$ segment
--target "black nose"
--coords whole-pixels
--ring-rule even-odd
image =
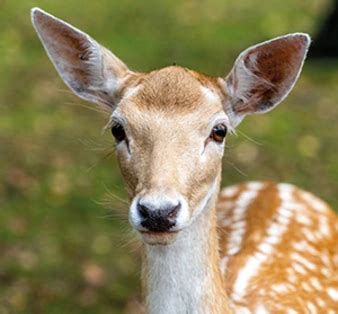
[[[159,208],[161,209],[151,207],[151,206],[138,203],[137,208],[140,215],[142,219],[141,225],[146,228],[150,231],[161,232],[169,231],[174,225],[175,227],[177,215],[181,206],[180,202],[177,206],[168,206],[164,208]]]

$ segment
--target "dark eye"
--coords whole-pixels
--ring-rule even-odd
[[[215,126],[214,127],[210,135],[210,138],[216,142],[218,143],[222,143],[227,133],[227,127],[223,124],[219,124]]]
[[[118,143],[122,141],[125,140],[126,136],[123,126],[120,124],[117,124],[113,125],[111,130],[112,134],[116,140],[117,144]]]

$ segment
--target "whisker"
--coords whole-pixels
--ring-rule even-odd
[[[236,148],[238,145],[238,143],[234,143],[230,145],[227,143],[225,143],[225,149],[228,150]]]
[[[260,142],[257,141],[249,136],[243,132],[239,130],[237,130],[238,133],[246,139],[250,141],[255,144],[260,145],[258,146],[263,146],[264,144]]]
[[[78,141],[88,150],[93,151],[98,151],[107,149],[113,147],[112,144],[112,142],[108,140],[104,140],[99,142],[95,139],[84,139],[80,138]],[[93,147],[94,146],[96,147]]]
[[[100,219],[105,219],[114,220],[116,219],[124,221],[128,221],[128,219],[126,219],[125,215],[122,215],[122,213],[118,211],[114,211],[116,210],[114,209],[105,214],[99,215],[96,217]]]
[[[68,105],[76,106],[80,106],[93,111],[104,114],[106,117],[106,115],[110,116],[112,111],[113,110],[109,107],[105,105],[102,105],[88,104],[84,102],[75,101],[78,99],[74,99],[74,101],[72,100],[64,102]],[[72,93],[67,91],[68,93],[72,95]]]
[[[117,200],[123,204],[125,205],[129,205],[129,202],[126,200],[115,194],[104,184],[104,188],[108,196],[109,197],[110,197]]]
[[[129,229],[127,235],[128,239],[125,239],[124,242],[121,247],[123,248],[127,248],[128,247],[131,251],[135,253],[139,253],[141,248],[142,248],[142,244],[135,231]]]
[[[100,151],[104,154],[96,160],[89,166],[88,167],[86,171],[89,172],[91,171],[103,161],[106,160],[111,157],[114,156],[115,151],[115,147],[103,147],[99,148],[99,147],[94,150]]]
[[[225,162],[238,172],[240,174],[243,176],[247,177],[248,175],[237,167],[234,163],[230,161],[225,158],[224,157]]]
[[[129,203],[125,200],[112,193],[106,191],[106,192],[100,201],[97,201],[97,203],[107,209],[112,210],[125,211],[126,208],[128,208]],[[114,208],[111,207],[114,206]]]

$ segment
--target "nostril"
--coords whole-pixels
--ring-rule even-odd
[[[177,217],[178,212],[181,206],[180,202],[178,205],[170,209],[168,209],[167,217],[170,219],[176,219]]]
[[[145,219],[149,218],[150,214],[150,212],[149,208],[148,208],[145,206],[138,203],[137,206],[138,212],[140,213],[141,217]]]

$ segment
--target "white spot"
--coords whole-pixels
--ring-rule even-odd
[[[327,291],[328,294],[332,299],[333,300],[337,302],[338,300],[338,289],[334,288],[330,287],[332,288],[328,288]]]
[[[248,308],[242,307],[237,307],[233,310],[235,310],[234,313],[239,314],[252,314],[252,313]]]
[[[326,268],[322,268],[320,271],[323,276],[327,278],[328,278],[332,275],[330,271],[328,271],[330,270]]]
[[[307,268],[314,271],[317,268],[316,265],[309,261],[305,258],[299,254],[297,253],[292,253],[291,256],[292,259],[302,264]]]
[[[273,246],[271,244],[267,243],[261,243],[259,246],[259,250],[263,253],[267,255],[271,254],[271,253],[273,250]]]
[[[295,275],[291,274],[288,275],[288,280],[289,282],[294,284],[298,283],[298,279]]]
[[[316,256],[316,254],[317,256],[320,252],[306,241],[304,240],[300,240],[302,241],[296,242],[293,245],[293,246],[295,249],[301,252],[304,252],[309,253]]]
[[[316,277],[311,277],[309,280],[310,284],[316,289],[320,291],[324,288],[323,287],[320,282],[318,278]]]
[[[302,204],[297,201],[293,200],[290,199],[288,203],[285,204],[286,207],[291,210],[295,210],[302,213],[302,212],[306,211],[306,207]]]
[[[323,262],[327,267],[331,267],[331,261],[327,253],[322,252],[320,256],[322,261],[323,261]]]
[[[313,221],[310,218],[310,217],[304,214],[302,214],[298,213],[296,216],[296,221],[301,224],[304,225],[308,226],[312,226],[313,225]]]
[[[317,240],[315,236],[312,232],[312,231],[306,228],[304,228],[303,227],[302,232],[306,239],[307,240],[311,242],[315,242],[313,243],[317,242]]]
[[[242,267],[240,272],[237,277],[237,280],[235,281],[234,288],[232,296],[232,299],[238,301],[242,300],[243,296],[245,296],[246,291],[248,284],[250,280],[257,272],[262,262],[259,258],[256,258],[256,254],[248,258],[247,263]]]
[[[282,284],[277,284],[273,285],[271,289],[279,294],[282,294],[288,292],[289,290],[287,286],[288,285]]]
[[[300,196],[307,202],[309,206],[313,208],[317,211],[325,214],[328,212],[328,208],[326,204],[321,200],[310,193],[305,191],[301,191]]]
[[[312,292],[310,293],[314,292],[314,291],[310,285],[306,282],[304,282],[300,285],[303,287],[304,291],[308,292]]]
[[[268,243],[272,245],[274,245],[280,242],[280,239],[276,236],[271,236],[267,238],[266,241]]]
[[[292,196],[295,189],[295,188],[293,185],[285,183],[280,183],[279,185],[278,183],[278,188],[280,197],[282,198],[285,203],[289,203],[293,201],[293,200]]]
[[[314,304],[310,302],[309,303],[308,301],[307,306],[309,310],[310,314],[317,314],[317,312],[316,308]]]
[[[269,312],[263,304],[259,304],[261,305],[258,305],[255,311],[256,314],[268,314]]]
[[[307,272],[304,268],[304,267],[297,263],[293,263],[292,266],[295,271],[301,274],[306,275],[307,273]]]
[[[325,236],[329,237],[331,233],[331,231],[329,225],[328,218],[325,216],[324,215],[320,215],[319,218],[319,229],[321,233]]]
[[[246,183],[246,187],[250,190],[259,190],[263,188],[264,184],[264,183],[257,181],[251,181]]]
[[[238,192],[239,190],[239,186],[237,185],[233,186],[232,186],[224,188],[221,192],[221,195],[225,197],[230,198],[234,197]]]
[[[231,227],[234,229],[241,229],[241,230],[245,229],[246,225],[246,223],[243,219],[242,221],[238,221],[234,223],[233,223]]]
[[[281,216],[285,217],[286,221],[287,220],[293,216],[292,207],[290,210],[289,206],[286,205],[288,204],[284,204],[284,206],[279,209],[280,213]]]
[[[288,309],[287,312],[287,314],[298,314],[298,312],[296,310],[292,309]]]
[[[319,298],[317,298],[316,301],[319,306],[325,308],[326,306],[326,304],[323,299]]]
[[[288,224],[290,219],[289,218],[291,215],[288,217],[285,215],[286,209],[282,207],[281,209],[280,207],[280,215],[278,221],[279,224],[282,225],[286,225]]]
[[[210,89],[202,85],[201,90],[205,97],[207,101],[208,102],[212,103],[219,102],[220,100],[219,96],[214,92]]]
[[[232,256],[238,253],[240,248],[239,248],[238,244],[237,246],[230,246],[227,251],[227,255]]]

